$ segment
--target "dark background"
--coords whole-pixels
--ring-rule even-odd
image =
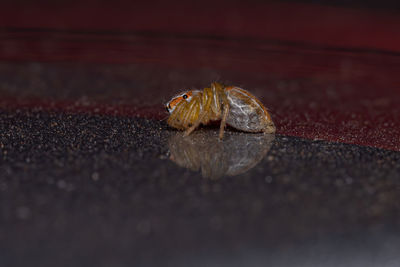
[[[5,1],[0,6],[0,263],[5,266],[365,266],[399,266],[399,233],[400,115],[400,23],[399,4],[395,1],[167,1]],[[256,135],[237,132],[228,127],[224,142],[216,142],[216,127],[202,127],[188,140],[167,126],[164,105],[173,95],[183,90],[208,86],[213,80],[243,87],[256,95],[268,108],[277,127],[277,134],[267,142]],[[245,172],[231,176],[227,169],[254,156],[254,164]],[[177,164],[179,156],[192,164]]]

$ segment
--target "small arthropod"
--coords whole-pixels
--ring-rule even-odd
[[[238,87],[232,86],[225,86],[219,83],[213,82],[210,88],[206,88],[202,91],[198,90],[192,90],[181,94],[173,98],[166,104],[166,108],[170,115],[167,122],[172,127],[182,130],[186,130],[185,135],[187,136],[201,124],[205,125],[212,121],[221,121],[220,126],[219,138],[222,139],[224,132],[225,125],[227,124],[236,129],[247,132],[257,132],[274,133],[276,129],[267,110],[257,98],[248,92]]]

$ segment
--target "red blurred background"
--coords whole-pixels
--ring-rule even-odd
[[[112,115],[137,116],[159,119],[165,118],[162,105],[170,96],[186,87],[204,87],[214,79],[244,87],[259,96],[270,110],[281,134],[400,150],[400,15],[400,10],[395,1],[263,1],[199,1],[195,2],[175,1],[119,1],[14,1],[2,2],[0,10],[0,35],[1,107],[10,109],[29,108],[53,109],[63,112],[95,112]],[[74,86],[66,86],[57,80],[75,80]],[[35,85],[27,86],[32,77],[39,80]]]

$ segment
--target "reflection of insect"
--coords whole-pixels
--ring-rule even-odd
[[[201,171],[203,177],[206,178],[216,179],[225,176],[234,176],[242,174],[253,168],[264,158],[271,148],[275,138],[275,134],[241,134],[232,132],[228,132],[225,136],[223,142],[219,142],[215,137],[219,134],[214,131],[198,131],[185,138],[182,138],[182,133],[178,132],[169,136],[168,141],[168,146],[170,154],[169,158],[179,166],[195,171]]]
[[[257,132],[274,133],[276,129],[267,110],[257,98],[248,92],[240,88],[233,86],[223,86],[222,84],[214,82],[210,88],[206,88],[202,91],[196,90],[188,91],[177,96],[170,100],[166,106],[167,110],[170,114],[169,118],[167,122],[171,126],[178,129],[185,130],[186,137],[201,124],[207,124],[211,121],[221,120],[220,127],[219,138],[222,139],[226,123],[227,124],[239,130],[250,132]]]

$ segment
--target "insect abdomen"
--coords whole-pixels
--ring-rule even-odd
[[[235,128],[243,131],[252,132],[266,132],[271,133],[275,132],[275,127],[268,113],[264,107],[256,98],[246,91],[240,88],[234,87],[228,87],[226,90],[227,99],[228,99],[230,107],[227,119],[227,124]]]

